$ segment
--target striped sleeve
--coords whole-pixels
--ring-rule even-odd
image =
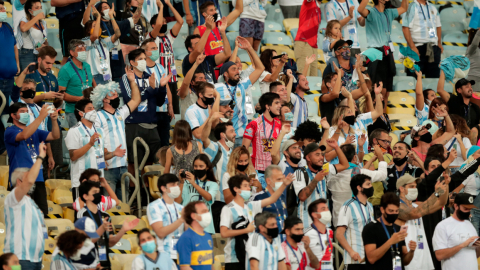
[[[102,194],[101,203],[100,202],[102,211],[106,212],[107,211],[111,209],[116,206],[116,202],[109,196],[103,196]]]
[[[204,149],[204,153],[208,156],[211,162],[214,160],[216,155],[219,150],[219,148],[218,144],[214,142],[210,142],[209,146],[208,147]],[[221,179],[216,179],[219,180]]]
[[[50,269],[53,270],[70,270],[70,269],[62,260],[58,259],[54,260],[51,263]]]

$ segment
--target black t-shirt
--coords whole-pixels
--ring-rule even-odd
[[[405,171],[397,171],[397,167],[393,164],[388,166],[387,169],[387,190],[384,192],[394,192],[397,190],[396,185],[397,179],[402,176],[406,174],[409,174],[416,178],[421,176],[422,172],[424,171],[420,168],[419,168],[407,163],[407,164],[404,168]]]
[[[216,79],[214,68],[217,66],[215,60],[215,55],[210,55],[212,56],[206,56],[204,60],[197,68],[204,71],[207,82],[211,82],[216,83],[217,81],[217,77]],[[187,54],[184,59],[182,65],[182,70],[184,77],[192,67],[194,63],[190,63],[189,58],[189,54]]]
[[[448,102],[449,113],[458,115],[462,117],[467,121],[467,125],[471,128],[474,127],[480,123],[480,109],[477,105],[473,103],[469,103],[469,105],[465,104],[461,95],[456,95],[450,94],[450,98]]]
[[[138,24],[135,24],[133,28],[130,28],[130,31],[124,35],[123,34],[120,38],[120,42],[123,44],[134,45],[139,46],[140,44],[140,40],[139,38],[140,34],[143,36],[142,41],[145,40],[146,35],[148,31],[147,26],[148,28],[148,23],[144,16],[141,16],[137,23]],[[127,19],[131,17],[132,17],[132,13],[129,11],[125,11],[120,13],[120,18],[123,20]]]
[[[320,103],[320,112],[322,117],[326,117],[327,118],[327,122],[332,126],[338,124],[336,123],[332,123],[332,121],[335,109],[340,103],[342,101],[338,98],[337,98],[329,102],[323,102],[321,97],[321,95],[319,99]]]
[[[362,237],[364,245],[365,246],[369,244],[376,244],[377,249],[383,245],[389,239],[381,223],[377,220],[370,223],[365,226],[362,233]],[[370,264],[367,258],[367,256],[365,253],[365,260],[368,270],[389,270],[393,269],[392,260],[392,253],[390,248],[382,257],[373,264]],[[391,237],[396,230],[397,233],[400,229],[400,226],[393,224],[393,226],[385,226]],[[405,246],[405,241],[398,242],[398,250],[400,253],[400,259],[402,256],[402,247]],[[392,249],[396,250],[396,246],[394,244]],[[404,267],[402,264],[402,270]]]
[[[389,120],[389,118],[387,114],[383,114],[384,118],[385,117],[386,122],[380,117],[377,118],[375,122],[367,127],[368,135],[369,136],[370,136],[372,132],[376,129],[380,128],[386,130],[387,132],[391,132],[392,130]]]
[[[101,226],[102,226],[104,217],[110,217],[110,215],[106,213],[99,210],[97,210],[97,213],[90,212],[86,210],[83,214],[83,217],[87,217],[92,218],[92,215],[97,227],[97,228]],[[112,253],[111,252],[109,246],[109,235],[106,231],[95,244],[98,252],[98,246],[99,242],[104,241],[107,248],[107,259],[108,263],[104,265],[105,264],[101,262],[103,267],[104,266],[110,266],[110,262],[108,254]]]

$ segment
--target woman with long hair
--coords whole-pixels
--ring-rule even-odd
[[[440,114],[444,111],[448,113],[449,109],[447,103],[441,98],[434,98],[431,103],[428,114],[428,120],[431,120],[438,126],[436,127],[441,128],[445,126],[445,122],[444,118]]]
[[[163,173],[170,173],[170,167],[174,164],[177,173],[181,171],[194,173],[193,162],[195,158],[198,154],[203,153],[202,146],[198,141],[193,140],[192,131],[187,121],[183,120],[176,121],[175,127],[173,133],[172,142],[172,146],[167,150],[165,168]]]
[[[86,234],[80,232],[75,230],[71,230],[63,233],[58,236],[57,243],[57,247],[60,252],[54,256],[53,256],[50,269],[55,270],[67,270],[69,269],[74,270],[77,269],[73,266],[72,261],[73,260],[77,261],[81,259],[81,254],[80,252],[86,240],[89,239]]]
[[[280,72],[283,71],[283,68],[288,59],[288,55],[285,55],[277,59],[277,52],[272,49],[266,49],[260,54],[260,59],[265,68],[259,79],[260,89],[262,94],[269,93],[270,83],[277,81]]]
[[[195,201],[203,201],[211,211],[211,206],[214,202],[219,190],[219,186],[215,177],[212,164],[206,154],[199,154],[194,159],[193,163],[194,173],[192,173],[187,171],[182,179],[183,184],[180,184],[182,191],[182,203],[185,207],[189,203]],[[211,234],[215,233],[213,221],[205,230]]]
[[[227,172],[223,175],[222,182],[223,192],[226,205],[231,202],[234,198],[234,197],[229,189],[228,180],[235,175],[239,174],[244,175],[248,177],[251,175],[256,174],[256,170],[254,169],[248,149],[244,146],[241,146],[234,149],[231,154],[227,166]],[[261,190],[262,186],[258,180],[254,179],[253,184],[256,188],[257,192]],[[252,192],[252,198],[254,193]]]
[[[45,15],[42,8],[41,0],[27,0],[24,6],[25,16],[20,21],[16,34],[16,36],[20,66],[20,71],[23,71],[30,63],[37,62],[36,54],[38,54],[37,49],[44,45],[48,45],[47,38],[47,25],[45,21]]]
[[[465,55],[470,61],[470,70],[467,79],[470,80],[474,80],[475,82],[480,82],[480,31],[477,29],[469,29],[469,34],[467,46],[467,50]],[[472,86],[474,92],[480,92],[480,84],[476,83],[476,84]]]

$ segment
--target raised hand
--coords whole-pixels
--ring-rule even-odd
[[[39,157],[40,157],[44,158],[46,155],[47,146],[46,145],[43,141],[39,146]]]
[[[448,159],[451,163],[452,162],[457,158],[457,154],[458,154],[456,150],[456,149],[453,148],[450,152]]]
[[[218,27],[219,31],[221,32],[225,32],[227,27],[228,27],[228,22],[226,17],[224,17],[219,21],[221,22]]]
[[[24,74],[31,74],[35,72],[30,72],[29,69],[29,67],[36,64],[37,63],[33,62],[29,64],[22,72]]]
[[[44,104],[41,109],[39,115],[39,117],[43,118],[43,119],[47,117],[49,114],[50,109],[50,105],[46,104]]]
[[[323,132],[324,132],[330,128],[330,124],[328,122],[326,117],[323,117],[320,122],[321,126],[323,130]]]
[[[294,76],[292,70],[291,69],[287,69],[286,71],[286,75],[290,78],[288,79],[293,79]]]
[[[415,73],[417,77],[417,80],[422,78],[422,72],[420,71],[416,71],[415,69]]]
[[[93,17],[97,20],[100,20],[101,17],[98,11],[95,7],[92,6],[92,13]]]
[[[332,139],[327,139],[326,141],[328,146],[330,146],[332,148],[337,148],[338,146],[338,144],[336,140]]]
[[[345,142],[341,145],[353,144],[355,141],[355,136],[353,135],[348,135],[345,140]]]
[[[295,176],[291,173],[289,173],[285,178],[284,176],[283,182],[285,186],[288,186],[289,185],[295,180]]]
[[[186,175],[186,179],[191,183],[189,184],[193,184],[195,181],[195,177],[191,172],[187,171],[185,171]]]
[[[289,124],[283,124],[281,129],[281,133],[286,134],[288,134],[291,130],[291,125]]]
[[[111,20],[114,19],[114,13],[115,9],[114,7],[114,3],[112,3],[112,8],[110,9],[109,10],[108,14]]]
[[[383,156],[383,153],[380,146],[378,144],[374,146],[374,152],[377,157]]]
[[[308,247],[310,243],[310,238],[308,236],[304,236],[301,241],[303,242],[305,247]]]
[[[353,6],[352,5],[349,9],[349,17],[352,18],[353,18],[354,14],[355,7]]]
[[[348,99],[348,98],[352,97],[351,91],[350,93],[343,85],[341,88],[341,91],[340,91],[343,96]]]
[[[289,59],[288,54],[285,53],[285,55],[284,53],[280,59],[281,64],[282,63],[286,63],[288,60]]]
[[[170,80],[172,76],[172,75],[170,72],[166,77],[165,74],[163,74],[160,80],[160,84],[161,86],[165,86]]]
[[[89,144],[92,146],[96,145],[95,144],[95,143],[99,137],[99,134],[95,132],[90,138]]]
[[[366,134],[361,134],[363,135],[359,136],[358,141],[358,146],[362,148],[363,148],[364,143],[365,145],[366,139],[367,139]]]
[[[251,48],[252,48],[250,43],[244,38],[239,36],[240,37],[237,37],[238,42],[239,44],[239,48],[244,49],[242,50],[247,50]]]
[[[130,231],[135,228],[138,224],[140,220],[141,219],[136,218],[135,219],[127,222],[127,221],[124,222],[122,226],[122,230],[126,231],[124,232]]]
[[[378,86],[375,82],[375,86],[374,91],[376,95],[380,94],[382,92],[383,88],[383,82],[379,82]]]
[[[125,72],[130,83],[131,82],[135,82],[135,75],[133,69],[129,68],[130,67],[125,67]]]
[[[337,74],[341,76],[341,74],[342,70],[338,68],[336,64],[334,63],[336,62],[332,62],[332,63],[334,70]]]
[[[208,16],[205,20],[205,24],[207,29],[210,30],[212,30],[215,26],[215,22],[213,16]]]
[[[313,54],[307,57],[306,58],[306,64],[310,65],[311,64],[315,61],[316,61],[317,57],[315,54]]]
[[[56,110],[53,111],[55,112],[50,113],[50,116],[51,120],[56,121],[58,118],[58,111]],[[51,106],[53,106],[52,104]]]
[[[196,64],[199,65],[203,62],[206,57],[206,55],[202,53],[202,54],[199,55],[196,60]]]
[[[194,22],[193,17],[191,14],[186,14],[186,19],[188,26],[192,26]]]
[[[316,174],[314,178],[314,180],[318,182],[324,180],[326,175],[328,175],[328,172],[326,172],[323,170],[322,170]]]

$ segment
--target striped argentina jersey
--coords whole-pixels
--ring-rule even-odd
[[[192,131],[199,127],[203,125],[208,118],[209,114],[208,113],[208,107],[203,108],[197,102],[189,107],[186,111],[185,114],[185,119],[189,124]],[[200,141],[200,138],[196,138],[196,137],[192,135],[193,137],[199,141]]]
[[[158,11],[159,9],[155,0],[146,0],[148,1],[144,1],[141,14],[144,16],[147,21],[148,23],[154,15],[158,14]]]
[[[208,147],[204,148],[204,153],[208,156],[211,161],[213,161],[219,150],[222,152],[221,157],[218,161],[214,168],[217,181],[219,181],[219,191],[215,199],[217,201],[225,202],[224,198],[223,189],[223,180],[222,182],[223,176],[227,171],[227,166],[230,155],[232,153],[232,149],[227,151],[219,142],[211,142]]]
[[[155,76],[156,84],[159,85],[160,85],[160,81],[163,75],[167,76],[166,72],[163,66],[157,63],[154,64],[156,65],[152,67],[148,67],[147,65],[145,72],[146,72],[150,75],[153,73],[151,72],[155,72]],[[168,112],[168,99],[166,94],[164,104],[161,106],[157,106],[156,111],[159,112]]]
[[[247,225],[254,221],[255,215],[262,212],[261,201],[255,201],[249,202],[244,204],[243,207],[235,203],[235,201],[233,201],[228,204],[222,208],[221,217],[220,227],[226,227],[229,229],[233,229],[232,224],[241,220],[241,218],[245,220],[238,225]],[[225,263],[238,263],[239,261],[236,254],[235,247],[235,239],[236,238],[232,237],[227,239],[227,243],[224,250],[225,252]],[[251,232],[249,235],[250,239],[252,236]]]
[[[302,220],[303,224],[311,224],[312,221],[308,213],[308,206],[312,202],[318,199],[323,198],[327,199],[327,192],[326,183],[329,175],[331,175],[336,175],[337,171],[335,166],[329,163],[329,174],[322,180],[317,183],[315,189],[309,197],[304,201],[299,201],[297,215]],[[307,187],[310,182],[315,178],[315,174],[306,166],[301,170],[296,170],[294,174],[295,179],[292,183],[297,197],[302,190]],[[305,179],[305,173],[309,178],[310,179]]]
[[[340,210],[338,218],[337,226],[346,226],[345,238],[354,251],[358,253],[362,259],[365,257],[364,247],[362,237],[362,232],[365,225],[374,220],[373,207],[371,203],[367,201],[367,204],[365,205],[361,203],[355,198],[351,198],[344,203]],[[348,252],[344,251],[344,256],[345,264],[350,264],[354,263],[350,256]]]
[[[422,125],[424,121],[428,120],[429,112],[429,106],[426,104],[424,104],[424,106],[422,110],[420,112],[415,106],[415,114],[417,119],[417,123],[418,125]]]
[[[236,134],[236,138],[242,138],[248,122],[246,111],[246,91],[252,84],[248,76],[239,82],[236,86],[229,86],[225,83],[219,83],[215,84],[215,88],[219,93],[224,92],[225,88],[229,88],[227,89],[235,104],[232,121]]]
[[[159,50],[159,59],[156,60],[156,62],[165,68],[169,72],[167,73],[172,73],[172,66],[176,66],[175,65],[174,53],[172,45],[177,37],[172,34],[172,30],[170,28],[164,36],[159,35],[155,38],[155,42]],[[172,76],[168,83],[177,82],[177,76]],[[151,31],[148,35],[149,38],[152,38]]]
[[[249,238],[246,244],[246,269],[251,270],[250,263],[250,259],[255,259],[259,261],[258,270],[278,270],[278,263],[285,260],[285,254],[281,246],[280,237],[277,237],[273,239],[272,243],[268,242],[264,236],[256,232],[249,237]]]
[[[300,97],[299,95],[295,93],[291,93],[291,103],[292,103],[294,107],[292,111],[294,115],[294,119],[292,125],[293,128],[297,128],[299,124],[303,123],[304,122],[308,119],[308,108],[307,103],[305,99]]]
[[[163,199],[157,199],[149,204],[147,207],[147,216],[150,226],[157,222],[162,222],[163,227],[170,225],[181,217],[181,212],[184,206],[175,202],[171,205],[165,203]],[[156,236],[157,246],[160,251],[169,252],[172,259],[177,259],[177,252],[172,252],[174,236],[178,241],[178,239],[184,231],[184,226],[183,224],[172,233],[163,238]]]
[[[92,75],[105,74],[112,74],[110,66],[110,58],[109,54],[110,50],[116,46],[111,42],[111,36],[101,39],[96,39],[93,45],[89,36],[81,40],[85,43],[87,56],[87,63],[90,64]],[[101,67],[102,63],[107,65],[107,70],[104,72]]]
[[[102,109],[97,111],[97,118],[95,124],[101,128],[105,136],[103,138],[104,143],[104,147],[108,149],[109,152],[114,152],[117,147],[121,145],[121,149],[127,150],[127,146],[125,132],[125,120],[130,114],[130,109],[127,104],[126,104],[116,110],[114,115]],[[127,165],[127,153],[122,157],[115,156],[111,159],[106,161],[107,168],[111,169],[114,168],[123,167]]]
[[[4,253],[13,253],[17,256],[19,260],[25,260],[33,262],[42,262],[42,258],[44,251],[44,237],[43,233],[44,219],[42,213],[34,201],[28,196],[24,196],[21,201],[18,202],[15,195],[15,187],[6,197],[4,203],[5,233]]]

